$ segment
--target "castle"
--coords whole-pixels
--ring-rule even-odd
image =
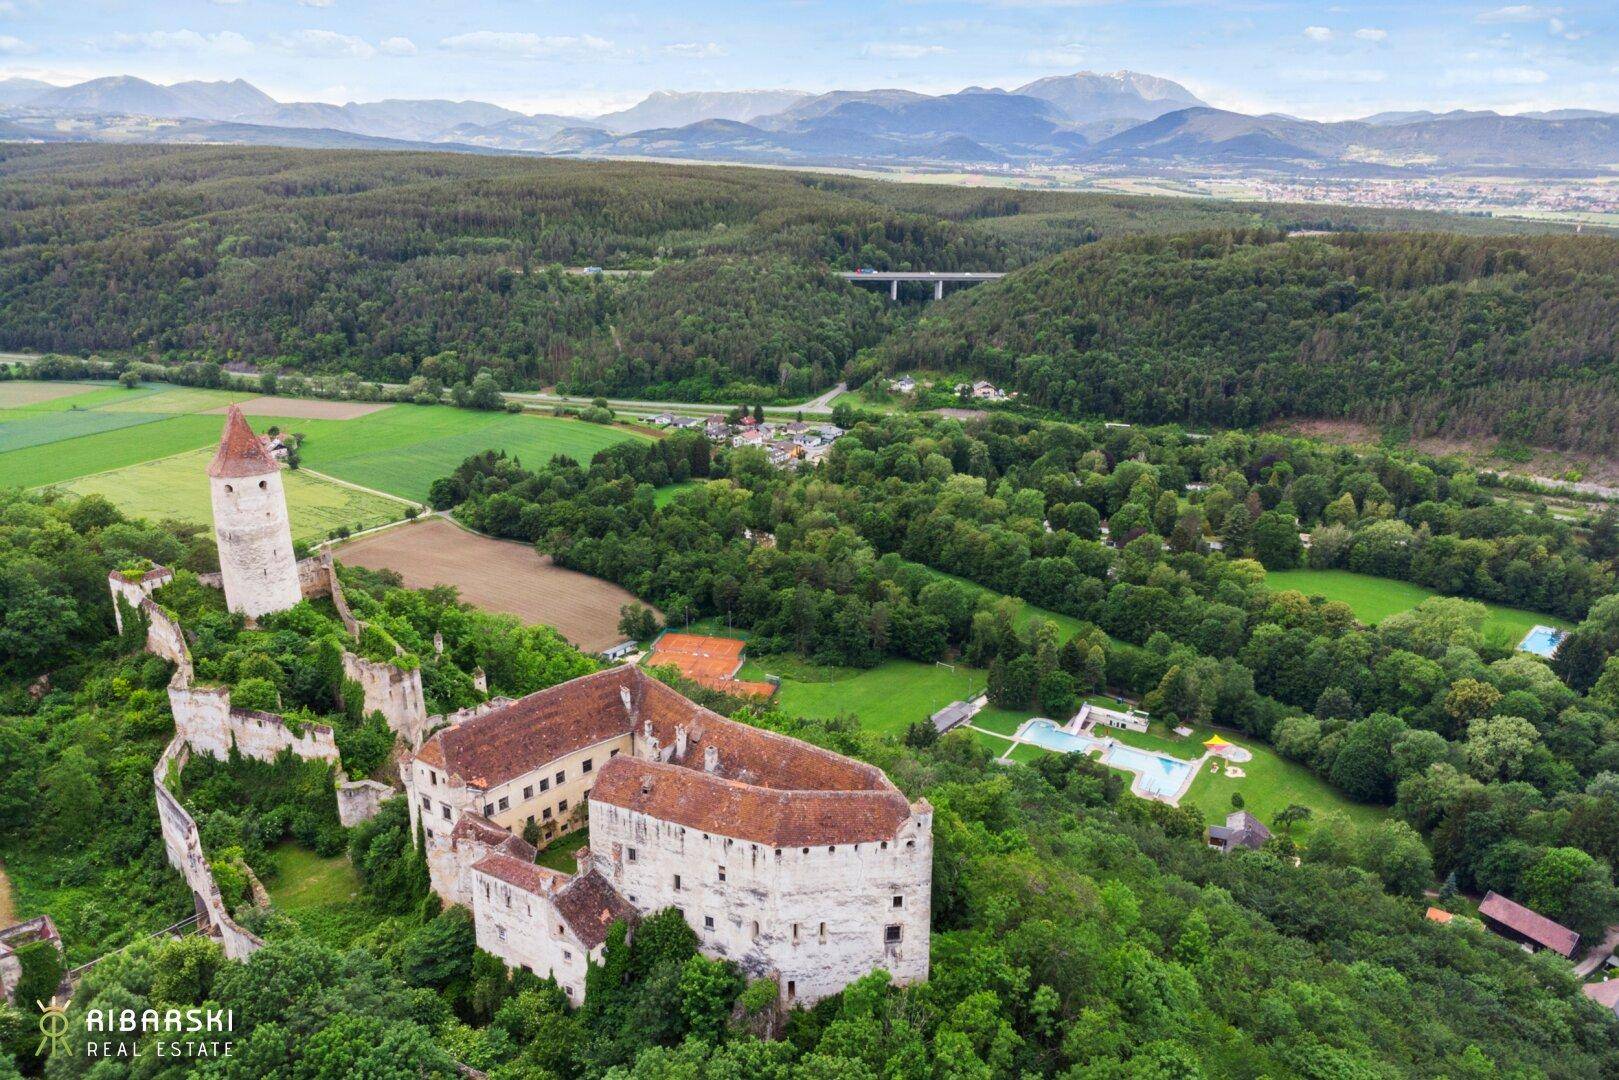
[[[670,907],[680,911],[708,956],[733,960],[748,976],[774,978],[784,1004],[812,1004],[879,967],[904,984],[928,977],[933,812],[925,800],[912,804],[876,767],[714,714],[632,666],[616,666],[513,700],[498,698],[448,716],[426,716],[420,674],[344,652],[344,669],[408,748],[399,774],[436,894],[473,912],[478,946],[516,967],[554,978],[575,1004],[583,1000],[588,962],[600,959],[611,925]],[[174,576],[158,566],[136,579],[114,572],[109,578],[121,627],[126,607],[147,620],[147,648],[177,664],[168,691],[178,730],[153,774],[169,861],[186,875],[206,927],[222,938],[227,956],[241,960],[263,944],[226,911],[190,814],[167,789],[168,773],[195,751],[223,758],[232,750],[267,761],[282,752],[337,763],[339,756],[329,727],[295,731],[276,715],[231,707],[228,688],[195,685],[184,629],[150,597]],[[224,590],[228,608],[253,620],[314,596],[329,596],[349,633],[358,640],[363,626],[349,611],[329,555],[297,561],[278,467],[238,410],[232,406],[209,473],[222,571],[201,579]],[[553,841],[583,824],[591,830],[572,874],[536,865],[537,850],[521,833]],[[340,773],[336,797],[345,826],[370,817],[391,791],[371,781],[350,782]]]

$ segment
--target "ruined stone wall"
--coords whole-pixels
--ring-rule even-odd
[[[182,685],[178,675],[169,684],[169,697],[177,731],[193,750],[223,760],[227,758],[233,745],[243,756],[262,761],[272,761],[282,752],[289,749],[298,757],[307,760],[324,760],[336,765],[340,757],[332,730],[328,725],[312,724],[299,733],[277,714],[231,707],[229,687],[220,686]]]
[[[784,1000],[809,1005],[876,969],[888,970],[899,984],[925,981],[928,973],[932,860],[931,809],[921,803],[891,840],[827,846],[775,848],[691,829],[594,799],[589,810],[593,864],[643,913],[674,905],[682,910],[705,955],[734,961],[751,977],[777,977]],[[898,941],[888,941],[888,927],[898,927]]]
[[[126,580],[118,571],[110,573],[108,579],[109,589],[114,599],[115,622],[121,634],[123,630],[123,609],[117,602],[120,598],[131,607],[138,609],[148,623],[146,650],[177,665],[188,684],[192,676],[191,662],[183,631],[177,622],[151,599],[152,592],[173,580],[173,572],[159,566],[139,581]]]
[[[344,827],[351,827],[373,818],[379,810],[382,802],[395,795],[394,789],[377,781],[363,779],[356,781],[341,780],[337,787],[337,800],[339,820]]]
[[[419,748],[429,728],[420,670],[416,668],[406,670],[388,662],[371,661],[345,650],[342,657],[345,677],[355,681],[363,688],[365,712],[380,711],[393,731],[404,739],[414,749]]]
[[[208,929],[220,939],[225,955],[231,960],[245,960],[265,944],[263,940],[239,925],[231,916],[218,887],[202,847],[196,821],[166,786],[172,770],[182,769],[191,751],[183,735],[177,733],[168,745],[154,769],[153,778],[161,831],[169,864],[180,871],[193,893],[199,912],[208,922]]]

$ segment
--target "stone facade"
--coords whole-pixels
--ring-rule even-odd
[[[262,761],[273,761],[281,752],[289,750],[303,760],[324,760],[337,765],[340,756],[332,729],[328,725],[312,724],[297,732],[279,715],[231,706],[229,688],[221,686],[199,686],[179,687],[171,680],[169,695],[177,731],[193,750],[224,761],[233,747],[244,756]]]
[[[604,910],[620,905],[629,916],[677,907],[697,934],[705,954],[735,961],[751,977],[775,977],[785,1002],[811,1004],[879,967],[904,984],[928,977],[933,813],[925,802],[910,804],[878,769],[792,739],[740,724],[703,709],[631,666],[597,673],[456,721],[434,733],[401,769],[413,819],[422,829],[433,886],[447,901],[472,906],[480,946],[505,961],[570,983],[578,960],[578,992],[583,995],[582,964],[598,931],[586,914],[556,923],[551,908],[586,893]],[[533,874],[483,854],[491,828],[516,831],[572,813],[585,802],[592,839],[577,876]]]
[[[16,1001],[16,992],[23,975],[23,966],[16,951],[26,945],[42,941],[51,943],[59,953],[63,951],[62,939],[49,915],[44,914],[0,930],[0,1002],[7,1002],[30,1011],[36,1003]]]
[[[251,619],[295,606],[303,596],[279,465],[266,451],[234,405],[228,414],[219,449],[208,470],[221,577],[228,608]]]
[[[380,711],[393,731],[405,740],[413,749],[420,746],[427,730],[428,720],[420,669],[405,669],[391,663],[371,661],[345,650],[342,659],[345,677],[358,683],[363,691],[365,712]]]

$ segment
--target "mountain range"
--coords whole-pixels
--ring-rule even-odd
[[[0,79],[0,139],[243,143],[273,145],[423,148],[604,157],[641,156],[783,164],[1020,166],[1054,164],[1193,169],[1211,167],[1282,171],[1390,172],[1496,167],[1530,170],[1608,170],[1619,160],[1619,114],[1573,108],[1509,116],[1482,110],[1384,112],[1352,121],[1320,122],[1276,114],[1256,116],[1212,108],[1178,83],[1152,75],[1123,71],[1048,77],[1008,90],[976,86],[937,96],[895,87],[814,94],[788,89],[714,92],[656,92],[631,108],[590,118],[520,112],[478,100],[396,99],[364,103],[279,102],[244,80],[158,84],[130,76],[109,76],[62,88],[30,79]]]

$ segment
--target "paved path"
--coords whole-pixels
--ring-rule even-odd
[[[1590,950],[1574,969],[1577,976],[1583,979],[1595,971],[1611,956],[1619,945],[1619,924],[1608,927],[1602,942]]]

